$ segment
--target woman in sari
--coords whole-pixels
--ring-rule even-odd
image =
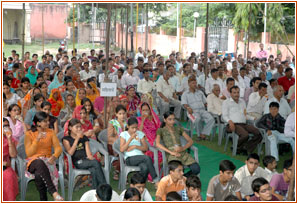
[[[66,97],[68,94],[72,94],[74,97],[76,93],[76,87],[74,85],[73,81],[70,79],[69,79],[65,81],[65,85],[66,89],[62,94],[63,100],[66,101]]]
[[[156,106],[155,106],[152,95],[149,93],[145,93],[147,94],[143,94],[141,97],[141,101],[140,105],[141,105],[144,103],[150,104],[149,105],[153,110],[156,115],[160,114],[159,113]],[[137,112],[137,116],[141,116],[140,109],[141,111],[141,106],[139,106]]]
[[[81,88],[77,90],[75,101],[76,106],[80,106],[81,104],[81,99],[82,101],[85,97],[86,99],[86,90],[83,88]]]
[[[41,93],[46,99],[49,98],[48,87],[47,83],[45,82],[41,82],[39,85],[39,87],[41,91]]]
[[[20,88],[16,90],[16,93],[22,98],[24,98],[27,93],[29,92],[30,88],[30,82],[29,78],[25,77],[24,77],[21,79]]]
[[[63,102],[62,97],[60,91],[56,88],[52,90],[50,96],[48,100],[50,102],[52,106],[51,112],[53,116],[58,117],[61,109],[64,107],[64,100]]]
[[[40,195],[40,200],[47,201],[47,191],[52,195],[55,201],[63,201],[63,199],[58,193],[58,172],[56,166],[56,161],[62,152],[62,149],[59,142],[54,130],[49,129],[49,118],[47,114],[43,112],[38,112],[34,117],[34,122],[31,128],[31,130],[26,132],[24,144],[27,157],[27,169],[28,171],[26,176],[32,177],[33,174],[35,177],[35,182]],[[54,153],[52,155],[52,148],[54,149]]]
[[[128,117],[135,115],[137,112],[137,108],[140,102],[140,100],[138,96],[136,95],[135,88],[133,85],[129,85],[128,87],[127,85],[126,91],[126,93],[125,91],[128,101],[128,105],[127,109],[128,113]]]
[[[18,79],[14,77],[14,75],[12,71],[7,71],[5,74],[12,78],[11,87],[11,88],[16,89],[18,89],[20,85],[21,81],[20,83],[20,79],[19,81]]]
[[[141,116],[139,117],[137,117],[138,122],[138,126],[139,130],[140,131],[144,132],[145,135],[147,140],[151,146],[155,146],[154,142],[155,142],[156,137],[156,133],[157,131],[160,127],[161,123],[158,117],[149,104],[144,102],[144,103],[141,104],[140,109]],[[154,156],[153,152],[149,151],[148,151],[144,154],[147,155],[152,159],[153,163],[154,161]],[[158,163],[160,164],[162,161],[162,156],[161,152],[159,152],[158,157]],[[152,181],[152,179],[150,175],[149,174],[148,180]]]
[[[65,103],[65,107],[60,111],[59,117],[61,126],[63,127],[68,120],[72,119],[72,115],[76,106],[75,103],[74,96],[72,94],[68,94],[66,97]]]
[[[28,79],[29,77],[30,83],[33,87],[34,85],[35,84],[37,79],[38,73],[34,66],[30,66],[28,71],[29,72],[25,75]]]
[[[54,77],[54,80],[52,82],[49,86],[48,88],[48,92],[51,93],[52,90],[55,89],[61,89],[62,86],[63,88],[64,82],[64,76],[62,71],[58,71],[58,73],[57,71]]]
[[[97,88],[95,83],[93,82],[89,82],[88,84],[87,82],[86,91],[86,97],[90,99],[93,104],[95,100],[99,95],[100,97],[100,94]]]
[[[8,120],[5,118],[3,118],[3,125],[4,129],[3,140],[2,147],[3,145],[3,175],[2,173],[3,179],[3,200],[6,201],[15,201],[17,196],[19,192],[18,184],[18,180],[17,176],[15,172],[11,167],[10,160],[10,158],[15,157],[17,157],[17,152],[16,148],[15,141],[12,136],[12,132],[10,128],[10,124]]]

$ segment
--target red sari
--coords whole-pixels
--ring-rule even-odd
[[[16,174],[14,170],[9,166],[3,172],[3,200],[6,201],[15,201],[17,196],[19,192],[18,183],[18,179]],[[8,141],[6,137],[4,135],[3,140],[3,161],[8,162],[6,163],[10,164],[9,150]]]
[[[64,101],[63,100],[60,92],[58,88],[54,88],[56,89],[52,89],[50,96],[48,100],[51,104],[52,105],[51,110],[52,115],[56,117],[58,117],[61,109],[63,109],[64,105]],[[56,101],[53,97],[54,93],[58,93],[58,98]]]

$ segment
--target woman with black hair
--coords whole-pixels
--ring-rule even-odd
[[[59,131],[58,126],[58,119],[54,116],[51,115],[51,110],[52,106],[50,102],[46,101],[44,101],[41,105],[41,111],[42,111],[48,114],[49,116],[49,128],[55,131],[55,132],[57,135]]]
[[[100,162],[95,159],[92,155],[89,144],[89,140],[84,134],[82,128],[82,126],[79,120],[75,118],[74,118],[69,121],[68,128],[68,136],[63,137],[63,144],[66,150],[66,152],[72,156],[72,161],[75,167],[79,169],[86,169],[90,171],[91,172],[92,180],[92,189],[96,189],[98,185],[106,183],[106,181]]]
[[[42,94],[38,94],[33,97],[33,104],[34,104],[33,108],[32,108],[23,116],[25,117],[24,121],[26,125],[27,129],[30,129],[33,123],[34,115],[35,117],[36,112],[41,111],[41,105],[42,103],[45,99]]]
[[[16,90],[16,94],[18,94],[18,96],[22,98],[29,92],[30,88],[30,82],[29,78],[25,77],[24,76],[21,80],[21,83],[19,89]]]
[[[27,157],[27,169],[29,173],[34,174],[36,186],[39,192],[40,196],[40,200],[47,201],[47,191],[51,194],[56,201],[62,201],[63,199],[58,193],[58,172],[56,168],[56,161],[62,152],[62,149],[59,142],[54,130],[49,129],[49,119],[48,115],[44,112],[37,112],[34,117],[33,124],[30,131],[25,132],[25,137],[24,144]],[[52,148],[54,149],[54,153],[52,155]]]

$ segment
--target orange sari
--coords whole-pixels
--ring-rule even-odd
[[[63,100],[60,92],[58,88],[56,88],[52,90],[50,96],[48,100],[51,104],[52,105],[51,112],[53,116],[58,117],[61,109],[63,109],[64,105],[64,101]],[[58,93],[58,98],[56,101],[53,97],[53,95],[56,93]]]

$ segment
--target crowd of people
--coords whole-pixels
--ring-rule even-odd
[[[239,169],[229,160],[219,161],[219,174],[214,176],[209,182],[206,196],[208,201],[240,200],[259,201],[286,200],[292,171],[292,159],[288,158],[283,165],[283,172],[277,173],[275,169],[281,152],[290,147],[295,153],[295,64],[295,57],[282,60],[282,54],[269,56],[260,43],[260,50],[253,56],[250,51],[245,59],[243,55],[210,53],[208,55],[192,53],[188,58],[183,58],[180,52],[173,52],[167,57],[162,56],[155,50],[144,52],[140,46],[134,58],[128,58],[123,51],[118,55],[111,53],[106,56],[102,50],[97,53],[92,49],[89,56],[85,53],[79,54],[74,49],[70,54],[60,48],[55,56],[47,50],[38,61],[38,55],[26,52],[23,63],[14,49],[4,61],[3,102],[3,158],[4,200],[15,200],[19,192],[17,169],[11,169],[10,160],[18,155],[17,148],[24,146],[26,154],[26,176],[35,178],[35,183],[41,200],[46,201],[48,191],[55,201],[65,200],[58,192],[58,173],[56,162],[61,154],[70,154],[74,168],[90,170],[91,176],[80,176],[79,179],[90,185],[92,189],[82,196],[81,201],[152,201],[152,196],[146,188],[146,182],[154,183],[156,188],[155,201],[202,201],[200,171],[209,167],[200,165],[188,151],[195,141],[180,124],[184,115],[196,132],[199,140],[207,140],[215,124],[224,123],[227,132],[233,132],[239,136],[236,153],[248,156],[245,165]],[[107,136],[107,151],[112,157],[119,157],[113,146],[118,141],[127,166],[139,166],[140,171],[133,174],[130,179],[130,187],[118,195],[107,182],[103,169],[104,161],[100,153],[92,154],[90,142],[94,141],[101,142],[98,136],[105,129]],[[117,84],[117,95],[106,100],[100,93],[101,84],[107,80]],[[260,167],[260,159],[255,148],[266,140],[269,140],[269,154],[263,158],[264,169]],[[111,173],[114,180],[119,180],[121,168],[119,158],[112,163]],[[156,158],[149,148],[149,145],[167,153],[165,159],[159,151]],[[168,163],[168,171],[161,172],[163,159]],[[67,177],[68,162],[65,156],[64,161],[65,177]],[[154,166],[154,159],[158,160],[158,167]],[[279,147],[280,143],[285,143],[285,148]],[[185,144],[181,144],[181,137],[185,140]],[[186,166],[190,170],[184,172]]]

